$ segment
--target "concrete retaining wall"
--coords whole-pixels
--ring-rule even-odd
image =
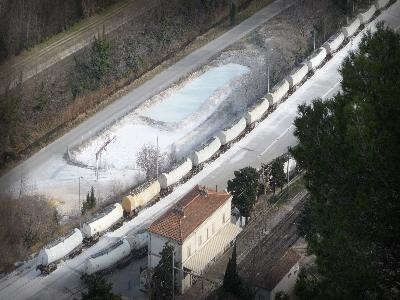
[[[229,128],[221,131],[217,135],[222,145],[224,145],[235,139],[237,137],[245,130],[246,126],[246,121],[244,117],[242,117],[239,121]]]
[[[208,145],[204,146],[201,150],[197,151],[194,152],[192,156],[192,162],[195,167],[208,159],[218,151],[221,146],[221,143],[218,137],[214,137],[212,141]]]
[[[329,39],[322,47],[323,47],[326,49],[327,53],[331,55],[341,46],[343,42],[345,37],[343,33],[341,32],[337,34],[336,34]]]
[[[245,113],[245,116],[246,124],[249,125],[259,120],[268,109],[269,107],[269,100],[265,98],[263,98],[262,102],[258,104],[249,111]]]
[[[308,63],[303,63],[301,66],[295,69],[291,72],[287,78],[287,80],[289,83],[290,88],[292,88],[301,82],[308,73],[309,72],[309,68],[307,64]]]
[[[276,104],[277,103],[281,101],[281,100],[289,90],[289,83],[285,78],[284,80],[277,84],[270,93],[267,94],[266,97],[268,100],[270,105]]]
[[[353,22],[348,25],[343,27],[342,30],[343,35],[344,33],[345,38],[348,38],[354,35],[357,31],[361,24],[361,22],[359,18],[356,18]]]
[[[309,58],[307,63],[310,70],[314,70],[320,66],[326,57],[327,56],[327,52],[326,49],[321,47],[322,48],[317,49]]]
[[[167,187],[172,185],[180,180],[191,171],[192,167],[192,161],[188,158],[187,157],[186,161],[171,171],[167,173],[163,173],[159,176],[158,180],[161,187],[162,188],[167,188]]]
[[[365,24],[369,22],[375,13],[376,12],[376,8],[375,5],[371,5],[371,6],[368,10],[364,12],[359,14],[358,17],[358,18],[362,24]]]

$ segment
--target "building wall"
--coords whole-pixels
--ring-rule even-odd
[[[296,263],[290,270],[281,280],[275,287],[271,292],[271,300],[274,300],[275,298],[276,293],[280,292],[278,291],[283,291],[288,294],[291,294],[294,289],[296,281],[298,277],[299,271],[299,263]]]
[[[208,218],[194,231],[187,237],[183,243],[182,248],[182,259],[184,263],[188,259],[204,246],[208,240],[214,236],[221,228],[229,222],[231,218],[231,198],[226,203],[217,210]]]
[[[208,218],[194,231],[186,238],[182,245],[179,244],[175,241],[150,232],[149,233],[149,243],[148,266],[149,268],[153,268],[157,266],[160,259],[157,255],[161,252],[166,242],[168,242],[175,247],[175,261],[180,263],[185,261],[188,259],[204,246],[208,240],[212,237],[225,225],[231,220],[231,197],[226,203],[219,208]],[[177,275],[177,282],[181,294],[191,285],[191,277],[182,273]],[[190,255],[188,254],[188,247],[190,247]],[[198,242],[201,238],[201,243]],[[208,237],[207,234],[207,229],[208,231]]]
[[[152,233],[149,232],[149,248],[148,263],[148,267],[153,268],[158,265],[160,259],[161,258],[156,255],[159,255],[163,248],[166,242],[169,242],[170,245],[174,246],[175,260],[175,261],[180,262],[181,262],[182,256],[182,250],[181,252],[182,247],[178,243],[173,240],[168,239],[159,235]]]

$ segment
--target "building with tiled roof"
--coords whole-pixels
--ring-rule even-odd
[[[298,276],[300,255],[292,249],[288,249],[282,256],[267,267],[253,279],[253,283],[257,290],[256,293],[256,298],[262,300],[274,300],[277,293],[282,292],[287,294],[291,294],[294,288]]]
[[[175,248],[174,256],[176,265],[181,269],[180,274],[177,274],[178,282],[181,293],[191,285],[194,274],[201,274],[210,262],[227,249],[241,229],[230,222],[231,216],[231,195],[224,191],[216,191],[196,186],[172,207],[148,227],[149,239],[149,246],[148,265],[150,269],[155,267],[158,263],[160,259],[159,254],[167,242]]]

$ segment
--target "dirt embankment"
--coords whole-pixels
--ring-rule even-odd
[[[118,29],[78,52],[72,57],[68,57],[35,76],[18,85],[5,95],[0,96],[0,165],[3,170],[15,162],[25,158],[33,150],[39,149],[73,124],[85,118],[87,113],[99,109],[114,99],[108,99],[112,94],[141,76],[175,54],[196,38],[223,20],[226,20],[229,14],[228,0],[198,1],[172,0],[174,1],[159,1],[156,8],[143,11],[141,15]],[[242,7],[251,0],[238,0],[237,3]],[[259,0],[259,2],[268,3],[272,0]]]

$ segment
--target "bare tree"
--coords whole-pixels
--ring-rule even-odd
[[[136,163],[139,168],[146,174],[146,178],[147,180],[151,179],[156,178],[159,173],[166,169],[167,161],[167,157],[166,153],[161,153],[160,149],[155,146],[156,145],[150,144],[144,144],[141,149],[137,154]]]

